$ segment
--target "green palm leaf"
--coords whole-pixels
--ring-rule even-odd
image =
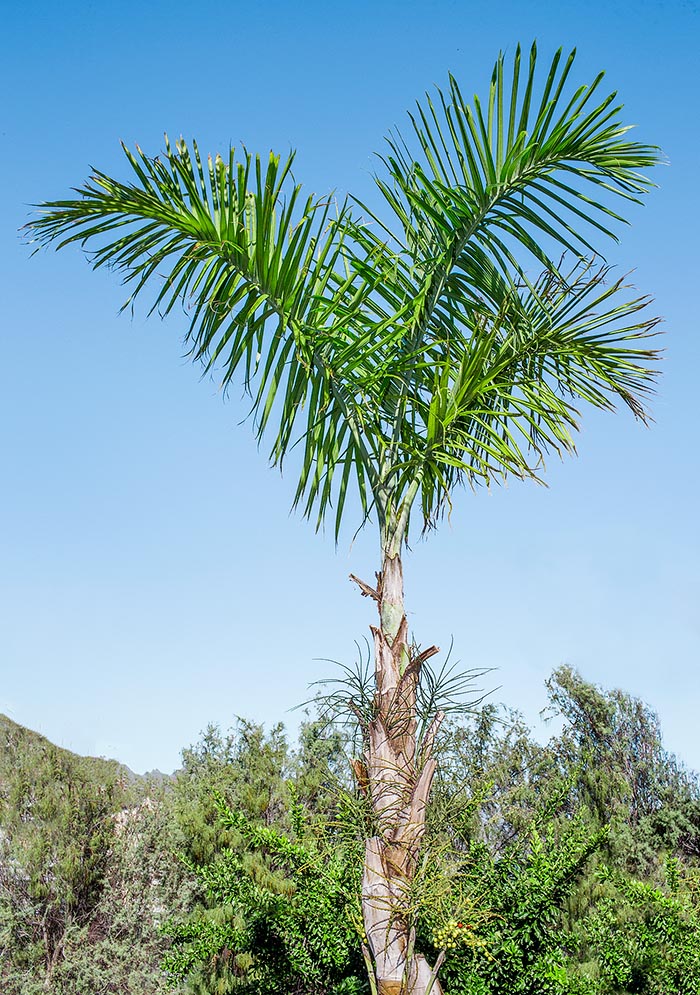
[[[375,509],[386,549],[404,539],[412,506],[418,498],[426,526],[448,507],[454,485],[507,475],[537,476],[544,453],[572,451],[580,401],[608,409],[620,400],[643,419],[656,355],[646,342],[657,322],[646,314],[648,301],[631,293],[593,258],[600,238],[616,237],[613,226],[624,220],[615,204],[638,200],[651,185],[643,171],[659,160],[657,149],[630,141],[613,94],[601,96],[602,77],[572,91],[569,82],[574,56],[556,55],[539,81],[535,46],[525,67],[519,48],[509,70],[499,57],[486,101],[466,102],[455,79],[410,115],[413,150],[398,132],[390,137],[377,185],[387,210],[386,218],[360,205],[361,216],[327,198],[304,197],[291,172],[293,157],[207,159],[181,141],[155,159],[125,149],[133,177],[124,183],[97,171],[73,199],[48,203],[27,228],[41,243],[80,243],[90,249],[93,265],[115,268],[131,291],[127,304],[153,286],[151,309],[166,315],[183,304],[188,314],[185,338],[191,355],[209,370],[219,369],[224,388],[238,382],[248,393],[258,435],[272,434],[271,458],[281,464],[296,445],[297,504],[320,525],[331,514],[337,536],[350,492],[358,494],[363,518]],[[563,274],[561,252],[576,258]]]

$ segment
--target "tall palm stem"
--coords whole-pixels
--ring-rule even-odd
[[[410,937],[410,891],[416,870],[418,853],[425,829],[426,808],[436,765],[428,742],[419,757],[417,737],[416,696],[422,662],[437,649],[433,647],[419,656],[411,653],[405,607],[400,532],[405,516],[400,516],[387,536],[375,590],[363,585],[363,594],[371,593],[377,604],[380,624],[372,627],[375,657],[375,699],[362,772],[374,819],[375,835],[366,840],[362,890],[362,901],[365,930],[373,955],[378,995],[422,995],[432,973],[424,957],[414,953]]]

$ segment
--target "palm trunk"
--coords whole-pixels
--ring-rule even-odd
[[[354,764],[361,786],[364,782],[375,817],[376,835],[366,841],[362,894],[363,919],[374,966],[377,995],[441,995],[442,989],[424,957],[413,952],[408,893],[415,874],[418,852],[425,828],[425,812],[436,763],[431,755],[433,741],[441,716],[437,716],[422,744],[417,744],[416,693],[421,663],[437,650],[433,647],[418,656],[411,657],[404,603],[402,565],[399,553],[385,553],[376,591],[357,579],[363,594],[372,596],[378,604],[380,625],[373,626],[376,688],[373,717],[367,730],[368,745],[363,760]]]

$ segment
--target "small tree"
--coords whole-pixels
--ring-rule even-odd
[[[42,737],[0,716],[0,983],[7,994],[61,989],[57,980],[79,937],[88,933],[98,913],[106,885],[115,836],[115,813],[130,800],[117,764],[78,757],[49,743]]]
[[[436,526],[457,487],[515,476],[537,479],[545,452],[573,452],[579,400],[610,410],[621,400],[642,421],[656,353],[647,345],[657,320],[647,314],[647,299],[636,297],[595,258],[595,238],[614,235],[608,225],[623,220],[611,205],[638,200],[651,184],[639,171],[659,161],[657,149],[628,140],[613,93],[600,99],[601,73],[590,86],[568,87],[574,57],[557,53],[541,79],[537,78],[535,45],[525,68],[517,48],[508,80],[503,56],[496,62],[487,101],[466,103],[454,78],[411,115],[411,146],[398,133],[389,137],[376,182],[388,214],[383,218],[352,200],[336,207],[330,198],[303,197],[291,174],[293,156],[203,158],[182,140],[155,159],[124,149],[134,175],[130,184],[96,171],[73,199],[47,203],[28,231],[42,243],[90,245],[94,266],[110,265],[133,289],[129,302],[148,286],[158,287],[153,307],[167,314],[183,301],[192,309],[186,340],[193,358],[222,370],[224,387],[241,380],[250,395],[257,436],[272,432],[271,460],[279,465],[300,439],[296,503],[319,524],[330,517],[337,537],[352,490],[358,498],[363,520],[377,525],[381,566],[374,585],[353,578],[378,607],[379,621],[374,629],[376,683],[364,754],[355,764],[359,787],[368,794],[376,828],[366,843],[362,897],[365,926],[373,963],[372,985],[380,993],[441,991],[433,969],[414,949],[406,896],[415,871],[435,762],[433,749],[440,713],[421,735],[416,722],[416,695],[423,663],[438,650],[412,651],[404,605],[401,552],[417,517],[425,528]],[[557,260],[564,251],[574,259],[566,268]]]

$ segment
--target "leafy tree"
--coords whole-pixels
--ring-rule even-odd
[[[22,978],[35,976],[48,986],[64,958],[67,944],[74,932],[88,925],[101,898],[106,866],[114,832],[111,816],[126,796],[116,764],[103,766],[104,779],[96,780],[89,761],[55,747],[47,741],[3,718],[0,751],[0,932],[7,989],[19,992]]]
[[[52,980],[50,992],[60,995],[159,995],[182,989],[163,968],[163,961],[171,942],[161,929],[167,917],[183,914],[193,904],[193,890],[186,870],[176,856],[178,837],[167,795],[151,786],[146,797],[137,804],[121,811],[117,817],[117,830],[111,846],[100,900],[88,924],[72,936],[64,959]],[[29,988],[23,987],[21,995],[30,995]]]
[[[139,782],[115,762],[80,757],[57,747],[36,734],[0,716],[0,986],[6,995],[37,995],[48,990],[57,995],[157,992],[164,989],[165,977],[160,967],[168,942],[157,930],[158,920],[182,907],[189,895],[183,870],[174,856],[174,841],[161,789]]]
[[[533,739],[531,732],[518,712],[488,702],[471,718],[449,724],[440,746],[440,764],[429,813],[429,821],[437,830],[448,825],[454,847],[468,847],[477,841],[495,860],[512,844],[526,838],[539,812],[556,810],[565,804],[571,787],[571,778],[554,745],[542,746]]]
[[[266,737],[263,726],[239,719],[237,728],[224,734],[217,726],[211,725],[204,731],[198,743],[182,750],[182,767],[175,776],[172,797],[173,813],[181,835],[181,850],[188,859],[206,863],[230,840],[218,821],[215,794],[222,795],[233,808],[266,825],[276,824],[286,810],[287,800],[286,779],[292,769],[288,746],[282,725],[276,725]]]
[[[187,910],[172,915],[169,931],[176,945],[166,964],[173,977],[187,979],[188,990],[210,994],[248,985],[249,990],[296,991],[305,976],[318,992],[341,980],[359,958],[357,923],[359,911],[357,836],[347,838],[343,847],[335,827],[339,793],[347,784],[347,767],[341,735],[323,723],[308,720],[301,725],[297,750],[290,749],[281,724],[266,734],[262,726],[239,719],[236,728],[224,734],[216,725],[207,728],[196,745],[182,751],[183,767],[175,774],[167,807],[177,827],[180,854],[190,870],[194,893]],[[327,909],[328,950],[335,944],[336,955],[322,954],[320,908]],[[288,861],[287,845],[306,847],[310,859],[302,865]],[[345,922],[347,909],[354,901],[358,914]],[[353,881],[353,888],[340,888],[341,881]],[[315,920],[312,908],[314,900],[320,903]],[[354,862],[342,858],[352,849]],[[316,946],[307,938],[313,933]]]
[[[495,65],[487,100],[467,102],[452,76],[447,91],[425,99],[411,118],[412,138],[389,137],[377,184],[387,215],[348,202],[335,210],[329,197],[303,197],[291,177],[292,156],[201,158],[197,146],[179,142],[156,158],[124,149],[134,176],[127,183],[97,171],[72,199],[50,202],[28,230],[40,242],[89,244],[95,266],[108,265],[121,272],[134,297],[155,285],[155,307],[167,314],[185,300],[192,310],[186,337],[193,358],[221,368],[225,386],[241,381],[250,393],[257,435],[272,432],[272,461],[279,464],[301,440],[296,503],[319,524],[330,516],[338,535],[351,491],[358,497],[362,522],[376,521],[381,563],[376,586],[357,580],[361,591],[376,602],[374,703],[356,773],[372,804],[374,823],[366,841],[362,890],[364,923],[374,963],[372,982],[381,993],[440,991],[425,955],[413,951],[408,895],[416,872],[436,760],[433,751],[440,713],[421,735],[416,722],[416,697],[423,664],[437,649],[413,650],[404,607],[402,548],[417,517],[426,529],[436,525],[460,483],[490,482],[510,475],[537,479],[545,452],[573,452],[579,401],[609,409],[620,401],[643,420],[655,356],[647,341],[655,326],[644,298],[636,297],[593,258],[599,238],[612,236],[618,203],[638,200],[651,183],[640,171],[659,161],[656,148],[630,141],[613,94],[600,98],[602,76],[572,91],[570,77],[574,56],[556,55],[540,79],[534,45],[526,66],[518,48],[510,72],[502,56]],[[555,262],[562,250],[574,256],[571,265]]]
[[[565,719],[566,724],[557,746],[562,764],[568,768],[578,766],[577,784],[578,804],[587,807],[599,825],[611,823],[609,858],[618,869],[647,877],[656,873],[659,880],[663,879],[665,854],[693,859],[700,855],[700,787],[696,775],[689,772],[664,748],[658,716],[643,702],[620,690],[605,691],[585,681],[571,668],[559,667],[547,682],[552,710]]]

